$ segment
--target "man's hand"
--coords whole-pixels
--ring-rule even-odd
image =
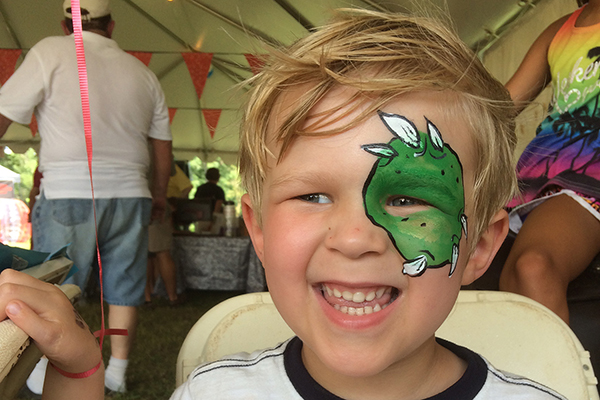
[[[164,220],[167,203],[166,197],[159,197],[153,196],[152,201],[152,214],[151,221],[157,220],[162,222]]]

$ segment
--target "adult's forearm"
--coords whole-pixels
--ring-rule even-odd
[[[166,197],[166,193],[171,170],[172,154],[172,141],[153,139],[151,141],[153,149],[153,161],[154,169],[153,174],[152,191],[153,197]]]
[[[2,138],[6,132],[8,128],[13,121],[1,114],[0,115],[0,138]]]

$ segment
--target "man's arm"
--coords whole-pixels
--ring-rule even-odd
[[[2,138],[6,132],[8,128],[13,121],[1,114],[0,115],[0,138]]]
[[[152,199],[153,204],[152,211],[152,220],[157,219],[162,219],[164,215],[166,204],[166,193],[171,170],[172,150],[172,142],[168,141],[150,138],[153,150],[153,166]]]

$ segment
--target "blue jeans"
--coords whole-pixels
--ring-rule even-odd
[[[146,275],[148,247],[148,227],[150,220],[152,201],[148,198],[96,199],[96,214],[98,229],[98,244],[101,258],[104,288],[104,299],[109,305],[135,306],[143,304]],[[73,283],[85,290],[93,268],[97,263],[96,243],[92,199],[62,199],[48,200],[42,194],[36,202],[32,211],[32,233],[35,250],[53,252],[70,243],[67,253],[79,270],[65,282]]]

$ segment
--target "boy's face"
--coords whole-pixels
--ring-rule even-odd
[[[395,368],[409,367],[418,374],[414,360],[431,360],[434,353],[434,333],[448,315],[455,301],[469,260],[462,216],[471,217],[474,158],[470,135],[463,121],[444,112],[444,105],[451,101],[446,94],[414,93],[397,99],[357,126],[339,135],[297,138],[279,163],[271,162],[263,188],[262,227],[257,223],[246,195],[244,213],[255,247],[265,269],[270,292],[282,316],[304,343],[303,359],[310,373],[319,381],[319,377],[352,377],[356,379],[373,377]],[[445,147],[441,153],[433,151],[432,143],[441,148],[436,137],[428,139],[429,151],[434,157],[414,157],[419,150],[402,152],[389,165],[382,161],[381,150],[374,150],[373,144],[389,144],[394,136],[384,122],[383,115],[402,116],[413,123],[420,132],[428,133],[427,119],[438,128]],[[328,94],[313,110],[311,116],[341,103],[349,96],[342,88]],[[429,267],[415,272],[402,254],[414,257],[426,253]],[[299,93],[291,91],[282,97],[274,114],[280,116]],[[346,124],[356,116],[357,112],[333,123],[327,129]],[[374,168],[376,164],[394,169],[390,175],[383,175]],[[451,274],[453,246],[457,247],[459,255]],[[424,233],[416,230],[428,223],[435,226]],[[440,172],[450,165],[461,172]],[[277,157],[279,148],[274,146],[270,148]],[[456,162],[443,164],[452,156]],[[411,220],[426,221],[415,225]],[[444,265],[434,266],[434,259]]]

